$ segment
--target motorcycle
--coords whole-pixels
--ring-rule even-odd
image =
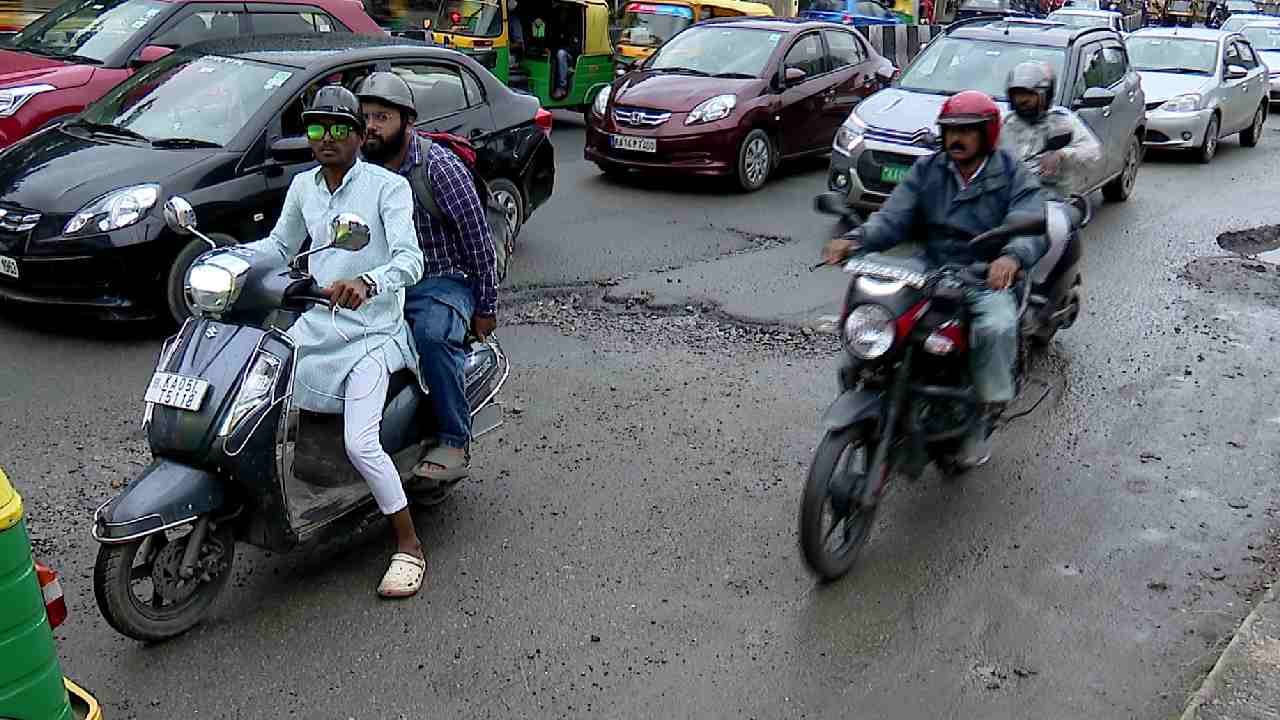
[[[237,542],[283,553],[299,547],[349,539],[382,518],[367,484],[346,458],[341,415],[313,413],[291,405],[299,349],[276,320],[282,313],[302,313],[318,306],[337,312],[302,265],[306,257],[321,252],[357,251],[368,245],[371,230],[358,215],[344,214],[334,218],[327,241],[300,254],[286,266],[244,247],[218,247],[197,229],[194,209],[177,195],[164,204],[165,223],[182,234],[194,234],[212,247],[187,271],[186,292],[195,314],[162,347],[155,372],[145,391],[144,425],[153,459],[129,484],[95,511],[92,535],[100,544],[94,571],[95,598],[106,621],[119,632],[142,641],[158,641],[176,636],[196,625],[231,576]],[[402,369],[391,376],[382,418],[380,441],[395,463],[412,502],[420,505],[441,502],[452,486],[420,486],[411,471],[432,431],[432,414],[413,372]],[[502,425],[501,404],[496,401],[511,367],[496,338],[470,343],[464,366],[465,388],[476,438]]]
[[[838,372],[839,394],[821,419],[822,437],[813,458],[799,507],[799,535],[802,555],[810,570],[827,581],[842,577],[853,567],[869,533],[892,473],[917,479],[931,461],[946,476],[965,471],[957,460],[963,442],[980,421],[980,406],[970,375],[968,352],[970,322],[964,301],[966,289],[986,285],[989,265],[985,262],[928,269],[923,258],[860,252],[847,260],[843,270],[851,276],[838,326],[844,350]],[[1046,213],[1007,218],[1006,224],[971,238],[975,257],[994,257],[1011,236],[1046,233],[1051,244],[1047,254],[1014,285],[1019,299],[1018,354],[1016,392],[1020,398],[1026,385],[1029,343],[1047,344],[1058,330],[1072,326],[1081,308],[1081,243],[1076,230],[1089,222],[1089,205],[1083,197],[1073,196],[1069,203],[1047,202]],[[834,238],[843,235],[861,222],[840,194],[828,193],[815,199],[818,210],[838,217]]]

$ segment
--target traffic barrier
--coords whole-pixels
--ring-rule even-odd
[[[929,42],[934,37],[943,33],[945,26],[939,25],[916,25],[897,24],[893,25],[874,25],[856,27],[879,53],[900,69],[904,68]]]

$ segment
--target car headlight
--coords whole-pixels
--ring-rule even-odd
[[[1177,96],[1167,101],[1159,109],[1168,112],[1193,112],[1200,109],[1201,95],[1194,93],[1190,93]]]
[[[7,117],[11,116],[32,97],[41,93],[56,90],[54,86],[46,84],[40,84],[0,89],[0,117]]]
[[[851,113],[848,119],[838,128],[833,144],[833,149],[846,155],[851,154],[854,148],[862,142],[866,128],[866,124],[855,113]]]
[[[106,194],[90,203],[74,215],[64,228],[64,235],[72,235],[82,232],[105,232],[129,226],[141,220],[157,202],[160,192],[160,186],[156,184],[142,184],[119,189]]]
[[[882,306],[873,304],[866,304],[855,307],[846,319],[843,326],[843,337],[844,343],[849,352],[859,358],[870,360],[878,358],[887,353],[892,346],[895,338],[895,331],[892,314]]]
[[[736,106],[737,100],[736,94],[725,94],[710,98],[697,105],[686,118],[685,125],[713,122],[728,117]]]
[[[219,432],[219,437],[225,437],[231,434],[243,420],[256,410],[271,401],[272,392],[283,361],[268,352],[260,352],[244,378]]]
[[[592,110],[595,115],[602,117],[606,114],[607,107],[611,94],[611,86],[606,86],[597,93],[592,103]]]

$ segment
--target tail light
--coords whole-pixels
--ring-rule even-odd
[[[553,115],[548,111],[540,107],[535,115],[534,121],[545,136],[550,137],[552,131],[553,121]]]
[[[38,582],[41,589],[50,626],[55,629],[64,622],[68,614],[62,589],[56,572],[43,564],[36,561],[35,566]]]

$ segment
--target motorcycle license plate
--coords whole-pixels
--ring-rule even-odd
[[[0,274],[2,274],[16,279],[19,278],[19,268],[16,260],[12,258],[4,256],[0,256]]]
[[[656,138],[630,136],[622,135],[611,135],[610,140],[612,148],[639,152],[656,153]]]
[[[164,372],[155,372],[145,394],[145,401],[189,411],[199,411],[210,384],[205,380]]]
[[[897,165],[887,165],[882,167],[880,180],[883,182],[897,184],[901,182],[906,176],[911,166]]]

